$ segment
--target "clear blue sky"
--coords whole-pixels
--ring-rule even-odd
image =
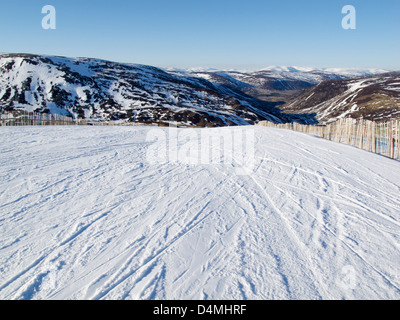
[[[278,1],[258,0],[115,0],[111,1],[95,0],[0,0],[0,52],[13,52],[36,53],[53,55],[94,57],[116,61],[147,64],[162,67],[204,67],[256,69],[272,65],[330,67],[374,67],[400,70],[400,0],[282,0]],[[341,25],[342,15],[341,8],[349,3],[357,9],[357,30],[344,30]],[[43,30],[41,26],[43,15],[40,10],[48,3],[56,8],[57,30]]]

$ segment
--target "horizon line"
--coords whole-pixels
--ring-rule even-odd
[[[275,64],[267,65],[263,67],[250,67],[252,68],[244,67],[243,68],[237,67],[228,67],[204,66],[195,66],[185,67],[172,64],[159,65],[147,63],[128,62],[110,58],[104,58],[81,56],[73,56],[54,54],[41,53],[23,52],[0,52],[0,55],[7,54],[14,54],[16,55],[21,54],[53,57],[57,57],[71,59],[86,59],[99,60],[123,64],[142,65],[151,66],[170,71],[183,71],[200,72],[223,71],[250,72],[262,71],[293,72],[298,71],[303,72],[322,71],[335,72],[332,70],[336,69],[340,71],[368,71],[375,70],[381,72],[389,72],[400,71],[400,68],[396,69],[397,68],[368,67],[344,67],[334,66],[336,67],[328,66],[322,67],[312,66],[308,66],[292,64],[293,65]],[[278,68],[295,69],[297,70],[273,70]],[[300,70],[302,69],[311,69],[309,70]]]

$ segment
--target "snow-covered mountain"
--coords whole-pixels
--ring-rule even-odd
[[[226,70],[198,70],[194,69],[182,70],[173,70],[178,74],[192,75],[197,77],[201,77],[215,83],[220,84],[233,90],[239,91],[252,96],[258,99],[274,103],[278,106],[291,101],[299,96],[303,90],[310,88],[326,80],[342,79],[346,79],[383,73],[388,71],[380,69],[364,69],[322,68],[273,66],[254,71]]]
[[[168,123],[172,122],[192,126],[218,126],[251,124],[263,119],[279,122],[291,121],[289,117],[281,114],[279,110],[239,91],[215,84],[203,79],[192,76],[172,74],[151,66],[119,63],[95,59],[58,57],[22,54],[1,54],[0,59],[0,110],[21,109],[31,111],[57,113],[96,121],[111,120]]]
[[[88,58],[71,58],[22,54],[0,54],[0,111],[20,109],[30,111],[55,113],[94,121],[147,122],[163,124],[174,123],[181,125],[206,127],[253,124],[261,120],[267,120],[279,123],[284,122],[316,123],[314,105],[309,107],[291,107],[301,105],[307,97],[299,96],[303,90],[315,87],[327,80],[346,80],[362,75],[377,74],[385,70],[325,69],[275,66],[252,72],[192,68],[187,70],[172,69],[164,70],[150,66],[120,63]],[[285,104],[289,105],[283,113],[279,106]]]
[[[372,75],[389,72],[389,70],[377,68],[368,68],[364,69],[360,68],[325,68],[307,67],[289,66],[291,67],[285,66],[271,66],[258,70],[260,71],[279,72],[277,73],[287,72],[296,73],[300,75],[305,73],[319,75],[323,74],[333,76],[341,76],[350,78],[363,76]]]
[[[306,113],[315,112],[317,120],[321,122],[330,122],[345,117],[351,117],[357,119],[365,119],[377,121],[389,120],[396,118],[400,118],[400,72],[391,72],[372,76],[347,79],[325,81],[313,87],[306,90],[302,95],[282,106],[282,110],[292,113]]]
[[[252,299],[400,299],[400,177],[399,162],[365,151],[297,132],[254,126],[219,128],[185,129],[143,127],[39,126],[33,127],[0,127],[0,299],[136,299],[217,299],[235,300]],[[209,158],[199,153],[199,146],[208,153]],[[238,174],[238,168],[248,169],[246,174]]]
[[[176,70],[174,71],[194,75],[198,77],[202,77],[210,81],[232,86],[236,86],[239,89],[253,87],[259,89],[274,91],[297,90],[311,87],[325,80],[338,79],[345,79],[371,75],[388,72],[387,70],[379,69],[367,69],[319,68],[299,67],[271,66],[255,71],[225,70],[206,69],[204,70],[189,69],[180,71]]]

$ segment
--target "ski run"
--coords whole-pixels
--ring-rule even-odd
[[[235,299],[400,299],[400,162],[378,155],[302,133],[256,126],[231,127],[208,129],[184,129],[135,126],[104,127],[96,126],[50,126],[46,127],[0,127],[0,299],[102,299],[111,300],[134,299]]]

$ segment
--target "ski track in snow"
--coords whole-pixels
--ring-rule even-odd
[[[0,127],[0,299],[400,299],[400,162],[304,134],[262,127],[241,127],[242,132],[255,131],[255,166],[248,175],[237,175],[235,169],[241,162],[234,152],[232,164],[201,164],[190,165],[177,162],[151,163],[145,158],[152,142],[145,142],[151,127],[65,127]],[[212,130],[219,134],[230,135],[233,128],[187,130],[189,141],[194,143],[193,132]]]

